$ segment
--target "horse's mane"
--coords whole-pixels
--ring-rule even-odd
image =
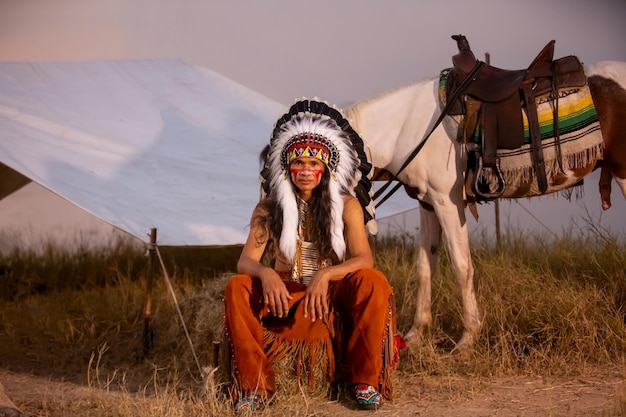
[[[366,107],[376,102],[378,102],[405,91],[433,81],[437,77],[430,77],[419,80],[415,82],[386,90],[374,96],[359,101],[352,104],[344,110],[344,114],[347,119],[352,120],[358,119],[357,116],[362,108]]]

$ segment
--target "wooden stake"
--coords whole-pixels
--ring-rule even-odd
[[[215,340],[211,343],[213,343],[213,367],[217,367],[220,366],[221,361],[220,359],[220,355],[221,341],[217,340]]]
[[[152,331],[150,326],[152,311],[152,296],[154,279],[154,275],[156,251],[156,239],[157,233],[156,228],[152,228],[150,234],[150,242],[148,248],[148,267],[146,281],[146,292],[144,314],[144,320],[142,336],[143,340],[143,351],[142,360],[153,345],[154,341],[152,335]]]

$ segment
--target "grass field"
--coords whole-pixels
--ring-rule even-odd
[[[175,416],[228,415],[232,413],[227,381],[222,362],[223,289],[234,268],[239,248],[159,248],[166,274],[156,256],[150,318],[146,321],[145,308],[149,259],[143,251],[121,245],[107,251],[66,254],[52,247],[42,254],[19,252],[0,258],[0,265],[5,265],[0,290],[0,368],[9,374],[24,374],[77,385],[113,395],[116,401],[104,400],[95,394],[79,401],[34,400],[23,408],[38,415]],[[557,240],[506,236],[499,251],[487,243],[475,245],[473,253],[477,299],[483,316],[483,328],[474,349],[465,357],[451,359],[449,354],[462,330],[458,293],[446,254],[440,257],[437,275],[433,283],[433,328],[426,346],[403,351],[396,378],[396,391],[417,389],[417,383],[448,399],[482,389],[484,382],[493,378],[536,378],[585,377],[591,370],[609,369],[623,381],[626,344],[626,246],[610,236],[600,234],[590,238],[565,237]],[[399,332],[407,331],[413,320],[416,284],[411,277],[415,261],[415,248],[401,240],[377,241],[376,266],[386,273],[395,291]],[[277,399],[290,415],[333,415],[334,411],[324,411],[326,402],[322,393],[285,390]],[[603,415],[616,416],[626,413],[626,388],[622,389]],[[318,403],[313,412],[301,404]],[[187,329],[188,338],[179,318],[179,310]],[[289,374],[278,384],[289,385]],[[464,379],[460,387],[450,382]]]

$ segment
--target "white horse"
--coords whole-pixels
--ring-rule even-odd
[[[475,343],[481,327],[481,314],[477,305],[473,284],[474,268],[471,257],[465,210],[466,205],[465,180],[468,146],[459,139],[459,124],[448,115],[434,130],[421,150],[398,177],[409,194],[420,201],[420,235],[418,248],[417,281],[417,306],[412,326],[405,337],[408,344],[416,344],[423,340],[425,330],[432,325],[431,302],[431,282],[437,263],[436,258],[443,231],[453,271],[459,286],[462,300],[464,332],[456,347],[460,352]],[[374,167],[395,174],[418,144],[425,138],[442,112],[438,91],[439,77],[433,77],[357,103],[346,110],[345,115],[370,148]],[[555,177],[549,178],[549,187],[545,193],[555,192],[571,186],[597,167],[602,166],[601,190],[603,207],[608,209],[611,177],[615,180],[626,199],[626,63],[604,61],[585,69],[600,122],[603,142],[598,159],[589,161],[586,166],[578,169],[567,169]],[[501,197],[516,198],[525,195],[513,185],[509,183]]]

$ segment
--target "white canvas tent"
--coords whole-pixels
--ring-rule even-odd
[[[287,108],[207,69],[187,65],[177,60],[150,60],[146,61],[114,61],[39,63],[0,63],[0,199],[32,180],[107,222],[145,241],[151,228],[158,228],[158,242],[163,245],[219,245],[240,243],[244,241],[251,211],[259,196],[258,171],[258,154],[268,139],[274,122]]]

